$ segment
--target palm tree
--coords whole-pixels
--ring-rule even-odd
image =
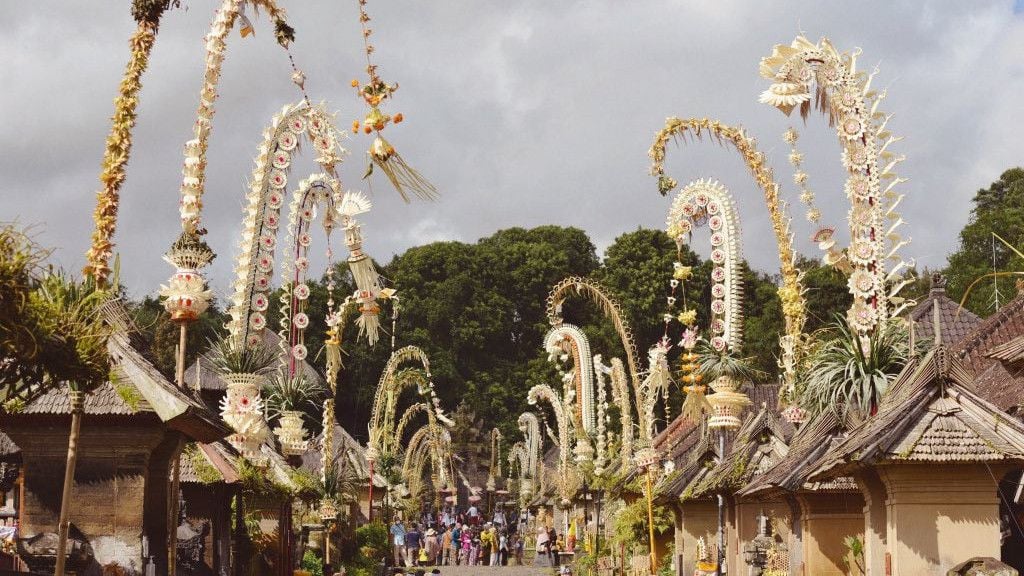
[[[56,555],[55,576],[63,576],[70,515],[71,499],[85,395],[91,389],[107,380],[109,372],[109,357],[106,344],[110,329],[101,314],[101,307],[109,300],[109,293],[97,288],[95,281],[88,277],[82,282],[78,283],[61,274],[51,274],[44,278],[31,298],[37,324],[47,333],[47,344],[41,348],[39,361],[45,368],[48,380],[53,383],[66,383],[69,388],[71,411],[71,424],[58,527],[58,545]]]
[[[141,89],[141,77],[148,65],[148,59],[154,44],[160,20],[163,14],[169,7],[178,5],[179,0],[133,0],[131,12],[138,25],[129,42],[131,54],[120,84],[118,96],[115,100],[115,108],[103,158],[100,180],[102,187],[97,193],[97,201],[94,216],[95,225],[90,249],[86,253],[87,263],[83,271],[87,275],[93,277],[99,286],[104,286],[110,273],[109,261],[113,245],[111,239],[115,231],[119,201],[119,190],[125,179],[125,167],[129,159],[132,142],[132,130],[135,124],[138,96]]]

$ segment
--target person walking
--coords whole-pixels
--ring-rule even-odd
[[[498,532],[498,564],[496,565],[504,566],[508,565],[509,542],[505,530],[503,529]]]
[[[495,548],[494,536],[491,523],[487,523],[484,527],[480,535],[481,553],[482,554],[481,561],[489,566],[493,565],[492,559]]]
[[[548,550],[548,555],[552,566],[558,566],[560,560],[559,555],[559,551],[557,547],[557,533],[553,527],[549,527],[547,530]]]
[[[440,552],[440,542],[436,529],[430,526],[425,533],[425,544],[426,554],[430,565],[439,565],[438,557]]]
[[[417,523],[412,523],[411,528],[405,535],[406,553],[407,554],[408,566],[419,566],[419,551],[423,544],[422,533],[419,532]]]
[[[470,556],[472,548],[472,543],[473,537],[468,525],[464,524],[461,529],[461,544],[462,542],[460,560],[466,565],[470,565]]]
[[[452,542],[452,536],[453,527],[445,525],[441,538],[441,549],[440,558],[438,562],[439,565],[449,565],[451,560]]]
[[[551,566],[549,540],[548,532],[546,528],[542,526],[538,527],[535,549],[535,557],[534,564],[537,566]]]
[[[397,517],[390,528],[390,532],[392,539],[394,562],[394,566],[403,566],[406,556],[405,541],[406,531],[404,525]]]
[[[473,533],[471,540],[468,565],[474,566],[478,564],[481,547],[481,539],[479,535]]]

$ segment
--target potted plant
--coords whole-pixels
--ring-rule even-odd
[[[718,351],[706,343],[702,343],[697,354],[696,362],[698,372],[711,382],[714,393],[706,398],[711,407],[712,414],[708,424],[712,428],[737,429],[740,425],[739,414],[745,406],[750,405],[750,400],[740,389],[744,381],[755,379],[763,375],[751,366],[750,359],[737,357],[728,349]]]
[[[266,381],[266,376],[273,368],[277,356],[263,344],[245,346],[230,336],[212,341],[205,356],[220,376],[228,382],[226,396],[221,401],[221,417],[236,431],[228,439],[246,458],[260,460],[259,448],[269,435],[263,413],[263,402],[259,392]]]
[[[282,452],[286,455],[301,455],[307,448],[308,444],[302,418],[304,407],[316,408],[318,402],[326,396],[327,389],[320,380],[301,371],[292,375],[280,374],[265,388],[268,417],[278,419],[278,424],[274,430],[282,446]]]

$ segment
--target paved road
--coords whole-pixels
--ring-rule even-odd
[[[460,566],[456,567],[442,567],[441,572],[443,576],[551,576],[555,573],[553,568],[536,567],[528,566],[511,566],[497,567],[473,566]]]

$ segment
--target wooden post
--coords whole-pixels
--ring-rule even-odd
[[[653,497],[653,475],[650,464],[647,468],[647,480],[646,484],[647,490],[648,519],[649,531],[650,559],[650,572],[652,575],[657,573],[657,562],[654,535]]]
[[[71,498],[80,434],[81,421],[84,410],[84,402],[85,394],[77,390],[69,390],[71,409],[71,428],[69,436],[67,457],[58,526],[58,540],[56,553],[55,576],[64,576],[67,551],[67,542],[69,535]]]

